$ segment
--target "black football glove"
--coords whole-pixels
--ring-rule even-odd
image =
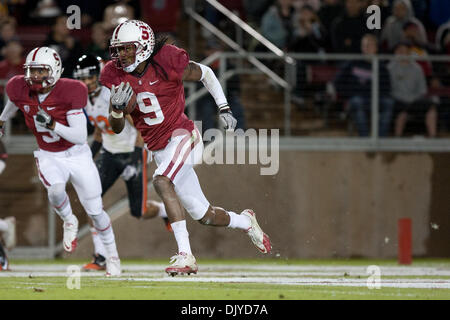
[[[36,120],[37,124],[43,127],[48,128],[52,126],[54,121],[52,117],[45,111],[40,107],[38,107],[38,111],[36,115]]]

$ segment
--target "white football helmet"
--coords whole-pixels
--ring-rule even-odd
[[[118,25],[113,32],[110,44],[110,50],[111,58],[114,62],[117,68],[122,69],[127,72],[132,72],[141,63],[149,58],[154,50],[155,42],[155,38],[154,33],[150,26],[144,22],[139,20],[128,20]],[[131,46],[135,48],[130,53],[127,49]]]
[[[26,58],[24,66],[25,72],[25,79],[27,83],[31,89],[37,91],[43,88],[54,86],[61,76],[63,69],[61,59],[58,53],[54,49],[47,47],[38,47],[30,51]],[[32,68],[43,68],[48,70],[48,76],[41,78],[33,77],[31,71]]]

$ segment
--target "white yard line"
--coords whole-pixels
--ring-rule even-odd
[[[199,273],[216,273],[220,274],[225,273],[231,274],[235,273],[237,274],[248,273],[252,275],[259,274],[267,274],[267,272],[296,276],[312,275],[325,276],[342,276],[345,274],[352,276],[367,276],[367,266],[316,266],[312,265],[298,266],[284,266],[261,264],[262,265],[212,264],[199,264]],[[381,276],[450,276],[450,265],[447,267],[423,267],[401,266],[380,266]],[[71,264],[69,260],[67,264],[48,265],[50,264],[12,265],[11,268],[13,272],[65,272]],[[151,264],[147,265],[141,264],[122,264],[122,270],[129,272],[162,272],[168,265],[158,264]],[[4,273],[0,272],[0,276]]]
[[[366,287],[369,276],[366,272],[367,267],[361,266],[291,266],[263,265],[216,265],[209,264],[201,265],[198,275],[170,277],[163,272],[166,265],[146,265],[124,264],[122,276],[118,278],[104,278],[104,272],[81,272],[81,277],[96,277],[101,280],[112,281],[120,281],[127,280],[131,282],[171,282],[180,283],[187,282],[210,283],[258,283],[280,285],[315,286],[347,286]],[[410,288],[428,288],[450,289],[450,279],[425,279],[419,277],[428,276],[450,276],[450,268],[436,267],[412,267],[390,266],[381,268],[381,287]],[[0,272],[0,278],[15,277],[21,278],[54,277],[68,277],[67,268],[70,264],[63,264],[51,265],[46,264],[38,265],[34,264],[28,265],[11,265],[12,271]],[[404,278],[382,278],[385,276],[416,276],[417,278],[410,279]]]
[[[125,278],[129,281],[154,282],[198,282],[221,283],[258,283],[284,285],[294,285],[311,286],[315,285],[330,286],[346,286],[367,287],[367,279],[324,278],[300,278],[270,277],[269,273],[267,277],[230,277],[226,278],[222,277],[199,277],[195,276],[183,277],[145,278]],[[430,289],[434,288],[445,289],[450,289],[450,281],[443,279],[390,279],[388,280],[381,280],[380,287],[411,288],[423,288]],[[108,278],[108,280],[116,281],[125,279],[112,278]]]

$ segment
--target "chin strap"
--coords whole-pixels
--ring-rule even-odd
[[[127,72],[127,73],[131,73],[132,72],[136,69],[139,64],[135,61],[134,63],[128,66],[123,68],[123,70]]]
[[[92,98],[97,96],[101,89],[101,86],[99,85],[97,85],[97,87],[93,92],[89,93],[89,97]]]

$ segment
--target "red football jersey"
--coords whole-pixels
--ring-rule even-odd
[[[63,78],[59,79],[54,87],[42,103],[39,103],[37,95],[32,93],[26,83],[23,75],[13,77],[9,80],[6,86],[6,91],[9,99],[23,112],[26,124],[35,136],[40,149],[52,152],[58,152],[66,150],[75,145],[61,137],[51,130],[42,127],[36,124],[35,121],[39,106],[49,114],[57,122],[68,127],[67,112],[74,109],[83,109],[87,103],[88,93],[87,88],[82,82],[75,80]]]
[[[178,135],[183,133],[183,131],[177,133],[176,129],[183,129],[191,132],[194,128],[194,123],[184,114],[185,104],[185,97],[182,79],[183,73],[189,62],[189,57],[186,51],[175,46],[171,45],[164,45],[158,53],[152,58],[167,72],[168,80],[156,73],[155,69],[149,64],[147,69],[141,77],[135,76],[115,67],[111,61],[106,64],[101,73],[100,82],[105,86],[109,88],[113,85],[117,86],[122,82],[129,82],[137,96],[137,106],[131,114],[135,126],[140,132],[149,150],[159,150],[164,148],[167,144],[172,135]]]

